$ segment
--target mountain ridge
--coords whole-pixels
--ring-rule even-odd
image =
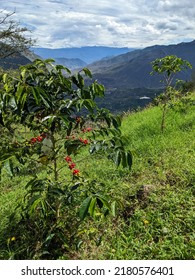
[[[87,66],[92,72],[95,79],[97,79],[104,84],[107,88],[118,88],[120,84],[120,88],[136,88],[138,87],[155,88],[163,87],[162,86],[159,81],[159,76],[152,76],[151,78],[150,72],[152,71],[151,62],[157,58],[163,57],[167,55],[175,55],[189,61],[192,65],[194,69],[195,65],[195,40],[188,43],[184,43],[169,45],[157,45],[149,47],[139,50],[135,50],[128,53],[119,55],[105,61],[102,60],[88,65]],[[186,80],[190,80],[192,71],[191,69],[178,74],[175,78]]]
[[[32,51],[36,54],[40,56],[44,59],[50,58],[54,58],[53,59],[62,57],[68,59],[80,59],[86,63],[87,64],[89,64],[93,62],[101,59],[108,56],[118,55],[124,53],[126,53],[135,49],[126,47],[120,48],[115,47],[97,46],[92,46],[86,47],[88,46],[82,46],[84,47],[64,48],[55,49],[43,48],[32,48]]]
[[[106,90],[104,100],[99,100],[100,106],[105,107],[114,112],[122,112],[146,106],[148,104],[157,96],[162,92],[164,86],[160,81],[162,77],[158,74],[151,76],[152,67],[151,62],[156,59],[169,55],[175,55],[190,62],[193,68],[179,73],[175,76],[175,79],[190,81],[195,67],[195,40],[191,42],[169,45],[157,45],[148,47],[144,49],[136,50],[105,60],[98,61],[87,66],[93,74],[93,79],[96,80],[104,85]]]

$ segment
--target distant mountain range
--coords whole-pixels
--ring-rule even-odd
[[[84,63],[89,64],[95,61],[100,60],[105,57],[117,56],[118,55],[126,53],[135,49],[125,48],[106,47],[100,46],[89,46],[91,47],[70,48],[51,49],[45,48],[32,48],[32,51],[37,55],[45,59],[50,58],[57,59],[61,58],[72,59],[78,59],[82,60],[82,64],[84,61]]]
[[[71,70],[73,70],[86,67],[87,63],[86,63],[82,60],[78,58],[65,58],[61,57],[63,58],[55,58],[55,63],[58,64],[63,65],[70,69]]]

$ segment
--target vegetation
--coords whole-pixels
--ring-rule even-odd
[[[175,86],[179,83],[177,81],[176,85],[174,79],[177,73],[187,69],[188,68],[192,68],[192,65],[187,61],[177,57],[178,56],[173,55],[169,56],[166,56],[162,58],[158,59],[156,59],[152,62],[152,66],[153,70],[151,73],[152,75],[155,73],[162,75],[163,77],[161,81],[164,85],[165,89],[163,93],[156,98],[156,102],[161,105],[162,105],[162,113],[161,130],[163,133],[165,126],[165,120],[166,114],[168,107],[169,106],[175,103],[176,99],[181,99],[183,96],[183,87],[178,90]],[[185,95],[187,94],[185,91]]]
[[[25,35],[28,30],[27,28],[21,27],[20,28],[19,23],[13,20],[12,17],[15,13],[15,12],[10,13],[6,13],[4,10],[0,10],[0,59],[5,58],[24,51],[30,47],[31,47],[33,43],[32,39],[26,37]]]
[[[91,77],[90,71],[86,69],[74,75],[66,68],[59,65],[53,66],[51,61],[36,60],[32,65],[21,67],[19,75],[1,74],[0,108],[1,150],[0,154],[1,172],[1,190],[0,203],[1,207],[0,252],[0,259],[195,259],[194,215],[194,141],[195,93],[190,93],[190,102],[176,102],[166,113],[166,126],[162,135],[159,125],[162,117],[160,108],[151,106],[141,111],[123,114],[122,120],[117,116],[111,115],[109,111],[98,108],[94,99],[104,95],[104,87],[95,81],[89,85],[85,85],[83,75]]]
[[[123,207],[119,208],[117,218],[111,220],[107,220],[90,234],[90,226],[89,229],[89,235],[80,252],[75,254],[74,258],[89,259],[112,259],[194,259],[195,255],[195,239],[193,227],[194,215],[194,184],[195,180],[194,165],[194,119],[195,115],[194,110],[194,106],[190,105],[185,112],[179,112],[175,110],[169,110],[167,114],[167,125],[163,135],[159,127],[159,123],[161,119],[161,111],[159,107],[151,107],[139,112],[125,114],[122,124],[122,129],[129,140],[129,147],[132,151],[134,160],[131,172],[121,172],[121,177],[116,175],[111,168],[106,175],[103,167],[97,169],[97,174],[105,174],[104,180],[109,187],[113,187],[112,193],[121,199]],[[98,238],[101,238],[101,245],[97,247]],[[91,234],[94,239],[90,242]],[[192,99],[195,101],[195,94]]]
[[[131,154],[125,147],[125,140],[120,131],[120,119],[111,115],[107,110],[99,109],[94,101],[95,97],[104,95],[104,87],[96,82],[86,87],[81,72],[72,76],[70,70],[60,65],[54,66],[51,61],[38,60],[25,67],[21,67],[18,76],[12,77],[7,73],[2,75],[2,88],[0,97],[1,103],[0,111],[1,133],[4,137],[2,142],[0,156],[1,170],[7,171],[10,176],[29,174],[28,180],[24,186],[25,190],[24,200],[19,206],[22,217],[13,216],[11,229],[18,238],[18,246],[12,257],[17,258],[42,258],[48,255],[52,259],[61,255],[72,242],[82,222],[86,216],[106,215],[111,211],[115,216],[115,202],[110,202],[111,198],[106,196],[101,182],[87,179],[87,170],[81,174],[75,161],[84,161],[84,158],[78,159],[79,150],[89,145],[89,154],[107,155],[119,168],[120,164],[125,168],[130,168],[132,163]],[[84,74],[91,77],[89,69],[83,69]],[[85,134],[91,132],[87,139]],[[89,123],[93,127],[86,127]],[[2,173],[2,180],[6,177]],[[70,169],[71,173],[66,171]]]

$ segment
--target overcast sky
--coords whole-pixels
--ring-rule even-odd
[[[95,0],[0,0],[0,10],[11,11],[15,10],[14,19],[20,21],[21,26],[27,26],[32,32],[31,37],[37,39],[37,46],[41,47],[56,48],[70,47],[91,46],[107,46],[141,48],[157,44],[162,44],[166,45],[171,44],[191,41],[195,39],[195,6],[192,0]]]

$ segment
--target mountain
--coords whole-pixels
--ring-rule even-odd
[[[76,59],[80,59],[86,63],[89,64],[93,62],[101,59],[105,57],[109,57],[118,55],[129,52],[130,51],[135,49],[125,48],[106,47],[100,46],[89,46],[91,47],[70,48],[51,49],[45,48],[32,48],[33,52],[38,55],[44,59],[51,58],[56,59],[61,58]]]
[[[59,64],[65,66],[71,70],[72,70],[85,67],[87,64],[83,61],[81,59],[75,58],[70,59],[66,58],[56,58],[55,60],[56,64]]]
[[[157,58],[161,58],[167,55],[175,55],[189,61],[195,70],[195,40],[188,43],[183,43],[165,46],[156,45],[139,50],[132,51],[115,57],[101,60],[88,65],[87,66],[93,74],[93,78],[104,85],[106,90],[105,97],[106,98],[98,100],[99,105],[105,107],[114,112],[119,112],[126,111],[146,106],[151,100],[162,92],[162,83],[160,83],[161,75],[155,75],[151,76],[150,73],[152,71],[151,62]],[[187,81],[191,80],[192,71],[194,70],[189,69],[180,73],[175,78],[180,79]]]
[[[1,58],[0,61],[0,67],[2,67],[4,69],[16,69],[20,66],[25,65],[31,62],[32,61],[23,55],[18,53],[14,55],[6,58]]]
[[[193,70],[189,69],[178,74],[176,78],[188,81],[191,79],[192,72],[195,67],[195,40],[191,42],[168,45],[157,45],[138,50],[123,48],[97,47],[88,47],[61,49],[33,49],[33,51],[24,55],[18,55],[18,57],[7,58],[6,60],[0,60],[0,66],[16,68],[20,65],[26,64],[38,57],[37,54],[44,59],[49,58],[54,58],[58,64],[62,64],[72,69],[85,67],[87,62],[87,66],[93,74],[93,79],[97,80],[105,86],[106,90],[105,98],[98,100],[99,105],[107,108],[114,112],[128,111],[127,110],[145,106],[157,95],[162,91],[162,85],[160,82],[161,77],[158,75],[151,76],[150,73],[152,71],[151,62],[157,58],[163,57],[167,55],[175,55],[189,61],[193,65]]]
[[[157,75],[151,77],[150,72],[152,71],[151,62],[157,58],[163,57],[167,55],[175,55],[189,61],[195,68],[195,40],[188,43],[182,43],[175,45],[162,46],[158,45],[145,48],[141,50],[137,50],[120,55],[113,58],[99,61],[86,66],[91,70],[93,74],[95,79],[97,79],[102,83],[109,89],[117,88],[123,89],[128,88],[158,88],[162,86],[159,81],[160,77]],[[185,80],[190,80],[191,76],[192,70],[189,69],[178,74],[177,78]]]

